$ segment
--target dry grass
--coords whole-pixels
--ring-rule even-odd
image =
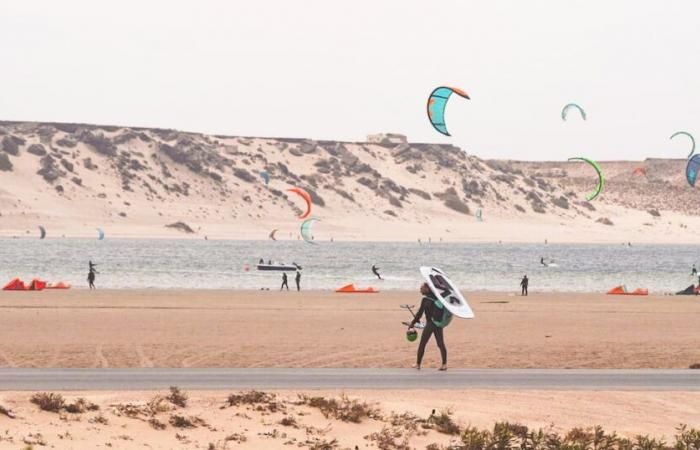
[[[283,412],[287,409],[283,403],[278,401],[276,395],[260,391],[253,390],[249,391],[246,391],[239,394],[230,394],[227,399],[227,403],[229,407],[236,406],[247,405],[252,407],[257,411],[264,411],[272,413],[277,412]]]
[[[452,435],[458,435],[460,432],[460,427],[456,424],[452,418],[452,411],[448,409],[444,409],[437,415],[433,412],[427,421],[427,426],[441,433]]]
[[[104,417],[101,413],[90,419],[89,420],[90,423],[94,423],[104,425],[108,425],[109,421],[106,417]]]
[[[169,422],[173,427],[178,428],[196,428],[199,426],[206,426],[206,422],[200,418],[196,416],[186,416],[174,414],[170,416]]]
[[[402,428],[390,428],[384,427],[381,431],[373,433],[364,438],[374,443],[375,446],[381,450],[411,450],[410,441],[410,437],[405,435],[404,434]]]
[[[167,426],[166,424],[162,422],[158,419],[154,417],[153,417],[148,420],[148,424],[154,429],[158,430],[162,430],[166,428]]]
[[[59,413],[64,406],[65,402],[61,394],[49,393],[42,392],[34,394],[30,399],[30,402],[38,406],[41,410],[45,411]]]
[[[301,396],[300,398],[303,404],[319,409],[326,418],[332,417],[339,420],[346,422],[360,423],[365,418],[377,418],[379,413],[377,409],[367,403],[349,399],[344,393],[339,399],[333,398],[329,399],[322,397],[313,397]]]
[[[183,408],[187,406],[188,396],[186,392],[182,391],[176,386],[170,386],[170,394],[164,398],[174,405],[178,406]]]
[[[291,416],[286,416],[278,422],[281,425],[286,427],[299,428],[299,425],[295,417]]]
[[[66,412],[76,414],[80,414],[84,413],[88,411],[95,411],[99,410],[99,406],[93,403],[88,401],[84,398],[78,398],[74,403],[65,404],[63,408]]]

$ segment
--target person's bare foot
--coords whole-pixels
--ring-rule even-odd
[[[437,370],[441,371],[445,371],[447,370],[447,366],[444,364]]]
[[[420,370],[421,368],[422,367],[418,364],[413,364],[412,367],[413,368],[417,370]]]

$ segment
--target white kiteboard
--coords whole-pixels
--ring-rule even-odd
[[[433,293],[441,302],[450,313],[460,318],[470,319],[475,317],[473,312],[466,300],[456,287],[442,270],[433,267],[421,266],[420,272]]]

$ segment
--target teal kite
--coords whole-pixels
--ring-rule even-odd
[[[311,225],[315,222],[319,220],[315,218],[310,218],[301,223],[300,230],[300,234],[304,241],[311,244],[316,244],[313,240],[313,236],[311,234]]]
[[[562,120],[566,121],[567,119],[569,110],[573,108],[579,111],[581,116],[583,120],[587,120],[586,114],[582,107],[574,103],[570,103],[566,105],[565,105],[561,113]]]
[[[570,161],[576,161],[576,160],[585,162],[592,166],[596,170],[599,179],[598,184],[594,192],[586,196],[587,201],[591,201],[597,197],[602,191],[604,187],[605,180],[601,169],[599,165],[595,161],[588,158],[582,157],[575,157],[567,159]]]
[[[690,153],[687,158],[691,158],[695,151],[696,146],[694,137],[688,132],[684,131],[678,131],[673,134],[669,139],[672,139],[677,136],[682,135],[686,136],[691,140],[692,146]]]
[[[696,154],[688,161],[686,169],[686,176],[688,183],[694,188],[697,180],[698,173],[700,170],[700,154]]]
[[[464,98],[470,99],[467,93],[457,88],[441,86],[433,90],[428,98],[427,107],[427,112],[431,125],[440,133],[447,136],[451,136],[447,130],[445,122],[445,115],[444,115],[447,102],[452,94],[455,93]]]

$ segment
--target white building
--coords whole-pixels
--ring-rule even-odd
[[[407,143],[407,138],[405,135],[392,133],[382,133],[378,134],[371,134],[367,136],[367,142],[377,144],[398,144]]]

